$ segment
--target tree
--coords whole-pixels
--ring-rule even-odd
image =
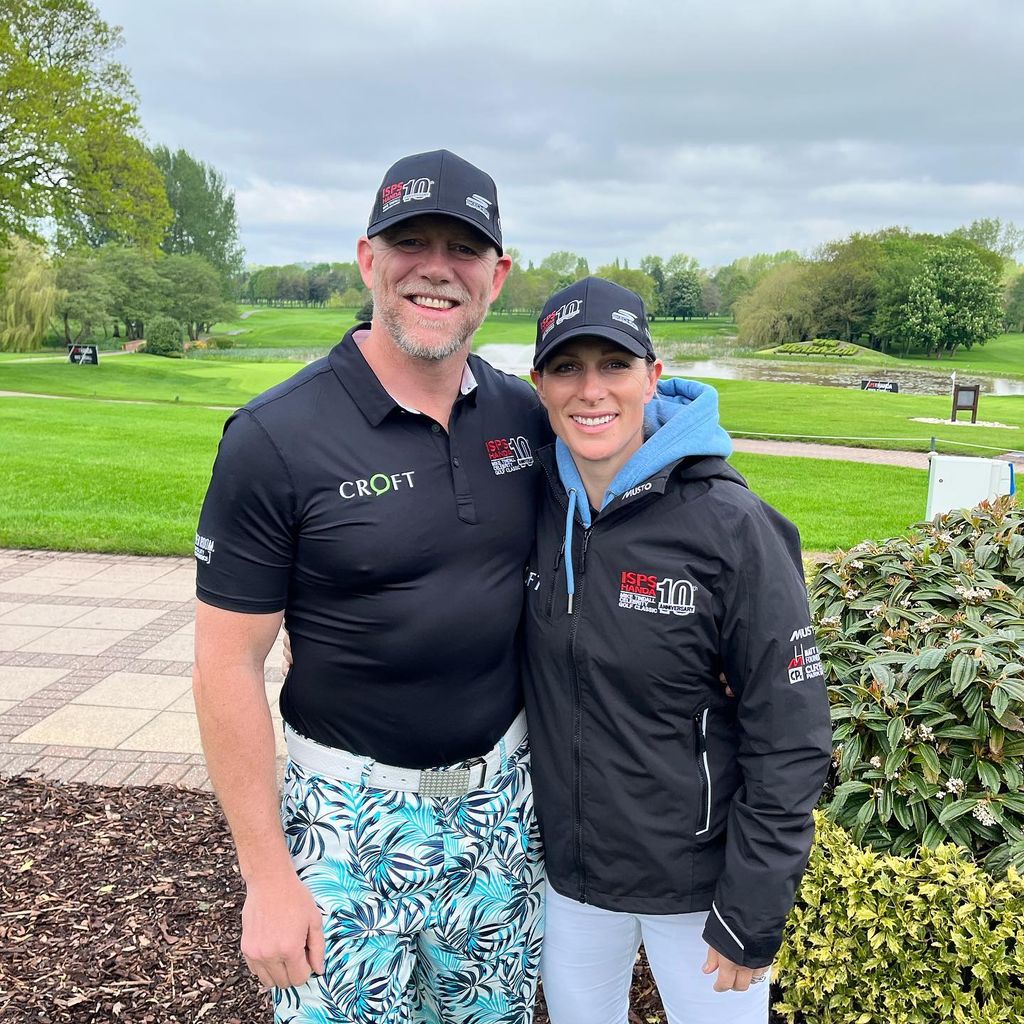
[[[578,279],[577,272],[582,258],[575,253],[567,251],[556,251],[543,259],[539,269],[550,272],[555,275],[556,286],[554,290],[559,290],[568,286]],[[583,260],[584,266],[587,261]]]
[[[138,139],[139,124],[135,96],[126,70],[111,57],[121,42],[120,31],[107,25],[87,0],[6,0],[0,30],[0,157],[0,239],[15,234],[33,238],[39,220],[50,217],[69,240],[91,230],[113,233],[144,246],[156,246],[171,215],[159,174]]]
[[[153,148],[151,157],[163,176],[168,200],[173,216],[160,247],[167,253],[181,255],[197,254],[203,257],[219,271],[226,280],[240,273],[243,265],[243,251],[239,245],[234,193],[228,189],[223,176],[212,167],[196,159],[183,148],[173,152],[163,145]]]
[[[72,252],[64,256],[57,269],[56,282],[61,293],[53,313],[62,323],[65,344],[72,344],[90,338],[96,328],[110,320],[113,298],[110,285],[95,254],[90,252]]]
[[[702,289],[699,275],[696,270],[691,269],[678,272],[669,277],[665,286],[663,315],[670,316],[674,319],[680,317],[691,318],[702,313]]]
[[[162,311],[166,303],[165,283],[157,273],[152,258],[134,249],[113,245],[108,245],[97,251],[97,258],[111,294],[110,314],[115,323],[115,336],[119,336],[116,321],[124,322],[127,340],[135,340],[144,337],[144,325],[148,318]]]
[[[599,267],[596,272],[596,276],[604,278],[636,292],[643,300],[648,310],[653,309],[655,298],[655,282],[651,276],[639,269],[631,270],[624,266],[620,267],[617,259],[615,263]]]
[[[641,259],[639,269],[650,277],[654,283],[654,295],[649,312],[651,316],[658,316],[665,315],[665,297],[666,275],[664,261],[659,255],[648,255]]]
[[[738,300],[735,309],[739,337],[741,341],[770,346],[796,341],[804,341],[814,337],[816,330],[814,315],[815,305],[815,291],[813,277],[814,265],[807,263],[783,262],[765,274],[753,291]]]
[[[223,298],[221,275],[205,258],[197,254],[166,256],[156,264],[156,271],[164,283],[159,310],[186,328],[189,339],[194,341],[216,321],[233,319],[237,314],[235,306]]]
[[[941,350],[953,354],[958,347],[969,349],[976,344],[982,345],[1001,331],[1002,307],[998,272],[986,266],[968,244],[958,245],[948,245],[932,250],[926,259],[926,264],[934,279],[936,296],[941,306],[943,320]]]
[[[704,315],[709,316],[719,316],[722,304],[722,295],[719,286],[709,274],[701,273],[702,303]]]
[[[972,242],[1007,259],[1013,260],[1019,252],[1024,251],[1024,229],[1019,228],[1012,222],[1002,223],[999,218],[984,218],[973,221],[969,226],[963,226],[954,230],[951,234]]]
[[[1005,290],[1004,309],[1004,323],[1008,331],[1024,332],[1024,270],[1015,276]]]
[[[4,276],[0,296],[0,351],[29,351],[38,349],[49,325],[59,296],[54,272],[40,247],[23,239],[14,239],[4,258]]]

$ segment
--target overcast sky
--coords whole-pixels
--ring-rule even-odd
[[[988,215],[1024,224],[1024,3],[1019,0],[788,0],[676,2],[422,0],[94,0],[103,18],[125,29],[120,58],[132,72],[149,141],[183,148],[219,169],[236,192],[241,240],[251,263],[351,259],[384,170],[399,156],[435,148],[451,148],[496,178],[506,243],[536,262],[556,248],[587,256],[592,268],[613,258],[687,252],[709,267],[744,255],[790,248],[808,252],[823,241],[898,223],[939,233]]]

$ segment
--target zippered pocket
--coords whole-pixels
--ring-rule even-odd
[[[707,747],[707,725],[709,709],[705,708],[694,716],[693,722],[694,732],[694,745],[698,775],[700,780],[701,802],[696,831],[695,835],[700,836],[707,833],[710,829],[712,802],[712,786]]]

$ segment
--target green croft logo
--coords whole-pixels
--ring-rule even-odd
[[[405,471],[391,474],[375,473],[367,478],[353,481],[345,481],[340,484],[339,491],[341,498],[348,500],[357,497],[378,497],[402,488],[415,488],[413,479],[415,471]]]

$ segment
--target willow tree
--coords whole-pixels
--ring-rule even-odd
[[[31,351],[39,348],[56,308],[59,296],[55,272],[46,260],[42,248],[22,239],[14,239],[2,260],[5,268],[0,295],[0,351]]]

